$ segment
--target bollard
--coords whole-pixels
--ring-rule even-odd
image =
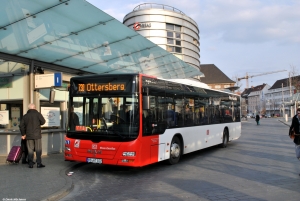
[[[285,114],[285,119],[287,123],[288,120],[288,114]]]

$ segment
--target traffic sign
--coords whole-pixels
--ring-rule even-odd
[[[63,86],[62,85],[62,73],[61,72],[58,72],[54,73],[54,86],[59,87]]]
[[[55,73],[47,74],[35,75],[35,88],[38,89],[46,88],[50,88],[54,86],[57,87],[61,87],[62,85],[62,74],[61,72],[57,72]]]

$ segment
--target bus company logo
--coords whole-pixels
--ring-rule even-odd
[[[79,148],[80,144],[80,140],[76,139],[74,143],[74,147],[77,148]]]
[[[97,149],[97,144],[92,144],[92,149]]]
[[[70,140],[65,140],[65,144],[69,145],[70,144]]]
[[[133,28],[135,30],[139,30],[140,28],[140,24],[141,23],[138,22],[134,23]]]
[[[151,27],[151,23],[142,23],[136,22],[135,24],[134,22],[133,29],[137,31],[138,30],[141,28],[147,28]]]
[[[113,147],[100,147],[100,149],[105,150],[115,150],[115,148]]]

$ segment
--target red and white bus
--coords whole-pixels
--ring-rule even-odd
[[[196,82],[185,84],[179,80],[167,80],[141,74],[106,74],[71,78],[69,94],[69,108],[74,107],[75,111],[79,117],[79,124],[72,130],[68,129],[65,139],[65,160],[114,165],[139,167],[165,160],[171,164],[177,163],[183,155],[195,151],[216,145],[226,147],[228,142],[239,138],[241,134],[240,96],[230,93],[209,89],[206,85]]]

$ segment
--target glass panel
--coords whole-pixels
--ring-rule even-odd
[[[174,40],[170,38],[167,38],[167,44],[174,44]]]
[[[173,30],[174,30],[174,25],[172,24],[166,24],[166,29]]]
[[[184,112],[184,125],[187,126],[193,126],[194,124],[194,99],[192,98],[186,98],[185,101],[185,108],[183,112]]]
[[[0,60],[0,74],[5,74],[10,73],[17,74],[21,74],[25,72],[28,72],[29,70],[29,66],[21,63],[18,63],[10,61]]]
[[[169,32],[168,30],[167,35],[167,37],[172,37],[173,39],[174,35],[173,37],[173,32]]]
[[[118,73],[139,72],[149,74],[143,66],[142,60],[150,60],[153,67],[172,65],[172,63],[164,63],[175,60],[177,63],[173,71],[181,71],[181,73],[175,73],[171,74],[167,71],[161,70],[155,75],[165,78],[184,78],[202,74],[198,68],[191,66],[164,50],[104,12],[89,3],[85,1],[75,1],[71,3],[66,3],[59,1],[21,0],[6,0],[1,3],[0,11],[1,15],[0,20],[0,42],[1,40],[0,52],[22,57],[28,59],[33,59],[66,67],[92,73],[99,74],[104,72],[109,73]],[[170,38],[174,38],[173,32],[167,32]],[[162,56],[172,59],[167,59],[159,60]],[[174,25],[169,24],[170,28],[174,29]]]
[[[176,31],[180,32],[181,30],[181,26],[179,26],[175,25],[175,31]]]
[[[138,104],[138,99],[135,97],[122,97],[116,96],[114,97],[107,97],[99,98],[97,97],[83,98],[83,102],[74,102],[74,109],[75,113],[79,116],[79,124],[71,128],[71,121],[69,121],[69,131],[75,131],[79,133],[86,132],[93,132],[93,135],[104,136],[110,135],[113,136],[118,136],[122,135],[124,137],[137,136],[138,132],[139,111]]]
[[[181,38],[181,34],[176,32],[175,34],[177,39],[178,37],[180,39]]]
[[[172,46],[167,46],[167,51],[172,52],[174,52],[174,47]]]
[[[175,47],[175,52],[181,53],[182,52],[182,48],[180,47]]]
[[[177,40],[176,41],[176,45],[181,46],[181,41]]]

